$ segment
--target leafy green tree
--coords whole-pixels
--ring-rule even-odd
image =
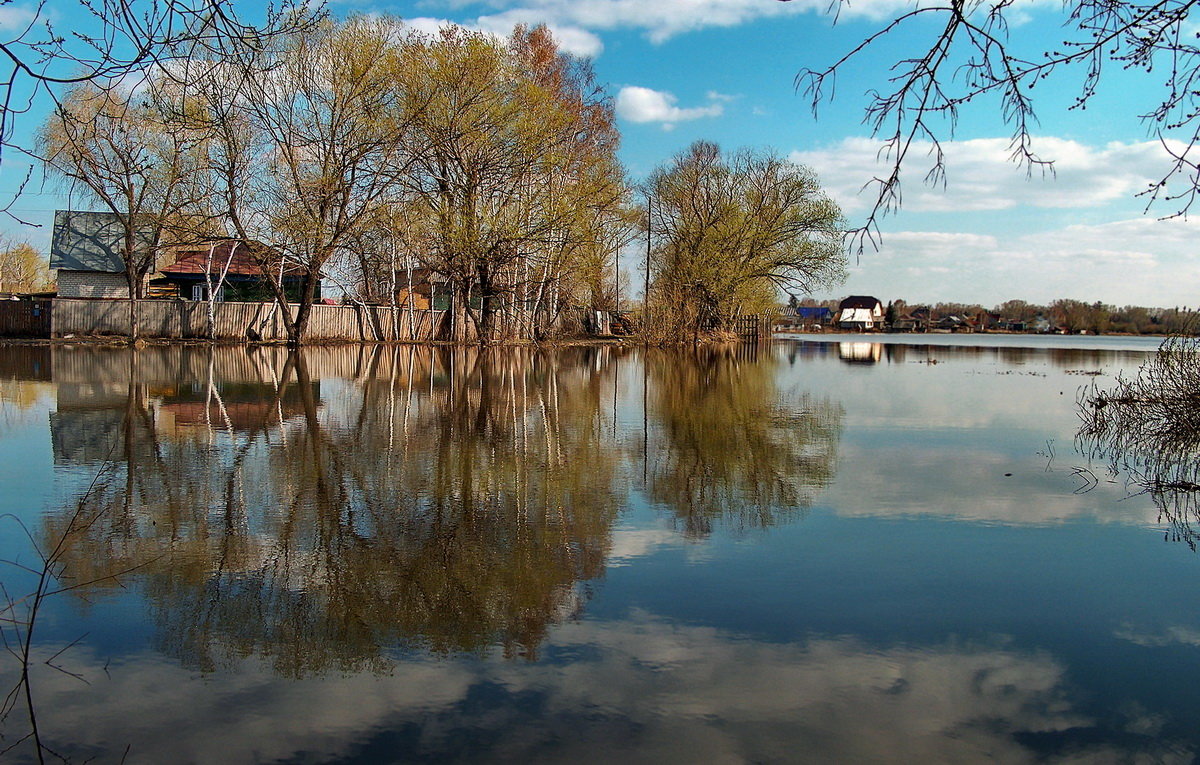
[[[653,323],[667,340],[698,339],[701,330],[725,328],[734,317],[776,305],[779,290],[809,291],[837,283],[844,277],[844,256],[841,246],[843,222],[838,206],[823,193],[813,171],[767,152],[742,151],[726,159],[714,143],[698,142],[653,173],[646,183],[654,279],[651,289],[651,310],[659,315]]]

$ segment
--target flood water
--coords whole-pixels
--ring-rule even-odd
[[[0,729],[5,762],[63,758],[101,762],[334,762],[449,761],[591,762],[890,761],[1191,761],[1200,743],[1200,555],[1156,503],[1076,442],[1079,389],[1134,373],[1157,345],[1141,338],[794,338],[765,347],[673,353],[609,347],[518,350],[315,348],[296,356],[277,349],[0,347],[0,568],[11,654],[0,658],[7,712]],[[21,685],[20,649],[33,616],[27,685]],[[52,556],[44,599],[28,599],[44,566]]]

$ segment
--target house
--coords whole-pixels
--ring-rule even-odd
[[[974,330],[968,320],[958,315],[952,314],[938,319],[933,326],[937,331],[958,333],[963,332],[970,332]]]
[[[443,275],[429,268],[419,267],[411,269],[411,280],[409,270],[397,270],[395,274],[396,294],[395,304],[402,307],[412,306],[415,310],[449,310],[451,298],[449,282]]]
[[[263,244],[227,239],[209,243],[174,247],[171,251],[175,262],[160,269],[159,276],[150,283],[156,297],[201,301],[208,299],[208,287],[210,279],[214,284],[220,282],[216,294],[216,301],[245,302],[265,302],[275,299],[270,277],[264,270],[264,264],[281,263],[282,257]],[[299,267],[285,267],[283,278],[284,292],[292,302],[298,302],[302,286],[303,272]],[[315,298],[320,299],[320,283]]]
[[[837,323],[840,329],[864,331],[880,330],[883,326],[884,314],[884,308],[882,304],[877,298],[869,296],[850,296],[842,301],[839,306]]]
[[[126,264],[122,255],[126,230],[119,217],[113,213],[57,210],[55,216],[50,258],[50,269],[56,271],[59,296],[75,298],[129,298],[129,287],[126,275]],[[147,227],[134,233],[134,254],[137,258],[147,253],[154,246],[154,234]]]

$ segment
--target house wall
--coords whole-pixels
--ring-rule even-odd
[[[121,299],[128,298],[129,292],[125,274],[115,273],[58,270],[57,275],[57,287],[59,296],[69,298],[110,298]]]
[[[845,324],[854,323],[861,323],[869,327],[877,323],[882,319],[876,312],[863,308],[843,310],[839,319],[839,323]]]
[[[439,338],[444,311],[413,311],[411,327],[408,312],[404,310],[395,311],[383,306],[343,306],[313,305],[307,338],[312,341],[420,342]],[[71,335],[129,335],[129,302],[121,300],[79,300],[59,298],[53,301],[51,335],[59,338]],[[140,332],[145,337],[176,339],[209,337],[208,303],[178,300],[144,300],[137,303]],[[225,303],[216,303],[212,338],[222,340],[242,340],[284,341],[288,338],[278,307],[275,303]]]

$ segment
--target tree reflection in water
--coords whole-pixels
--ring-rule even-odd
[[[1200,338],[1173,337],[1165,342],[1152,360],[1143,365],[1133,379],[1119,378],[1113,389],[1101,389],[1094,384],[1079,395],[1079,410],[1082,423],[1077,435],[1080,451],[1106,463],[1114,474],[1124,475],[1134,489],[1149,494],[1159,509],[1160,519],[1170,524],[1169,537],[1186,542],[1194,551],[1197,547],[1200,500]]]
[[[65,539],[64,576],[72,582],[99,581],[112,588],[130,583],[110,576],[147,563],[135,576],[151,605],[160,649],[192,668],[207,672],[251,655],[266,658],[283,676],[298,677],[326,671],[386,670],[397,646],[443,653],[501,651],[505,656],[534,658],[550,627],[578,613],[593,581],[603,575],[615,524],[643,455],[617,421],[640,403],[620,377],[622,359],[634,354],[618,348],[533,349],[380,348],[316,349],[289,355],[281,349],[176,349],[128,354],[124,366],[107,357],[69,356],[70,378],[119,380],[102,391],[61,383],[54,423],[56,460],[61,466],[107,464],[77,517],[64,510],[46,519],[42,539]],[[738,528],[767,526],[796,516],[834,476],[841,415],[839,405],[777,391],[773,356],[709,350],[690,355],[656,353],[649,356],[650,495],[670,507],[690,535],[707,534],[718,520]]]
[[[533,656],[549,625],[573,613],[583,594],[575,584],[601,576],[619,500],[615,489],[619,456],[600,425],[602,380],[612,373],[609,353],[585,349],[571,354],[374,348],[338,400],[323,405],[312,353],[276,359],[265,382],[220,381],[215,362],[194,401],[170,386],[149,397],[146,384],[130,382],[116,460],[89,497],[86,521],[67,529],[65,515],[50,518],[43,535],[69,538],[67,570],[72,578],[92,579],[169,551],[163,563],[142,574],[165,651],[204,671],[251,653],[272,657],[279,672],[292,677],[323,670],[383,667],[386,647],[411,642],[435,651],[481,651],[498,642],[507,655]]]
[[[687,536],[707,536],[718,521],[736,530],[766,527],[798,517],[835,475],[843,411],[840,404],[805,394],[787,395],[776,387],[779,358],[751,346],[728,348],[700,348],[687,352],[653,352],[645,362],[651,380],[649,414],[659,429],[649,452],[649,495],[671,508]]]

